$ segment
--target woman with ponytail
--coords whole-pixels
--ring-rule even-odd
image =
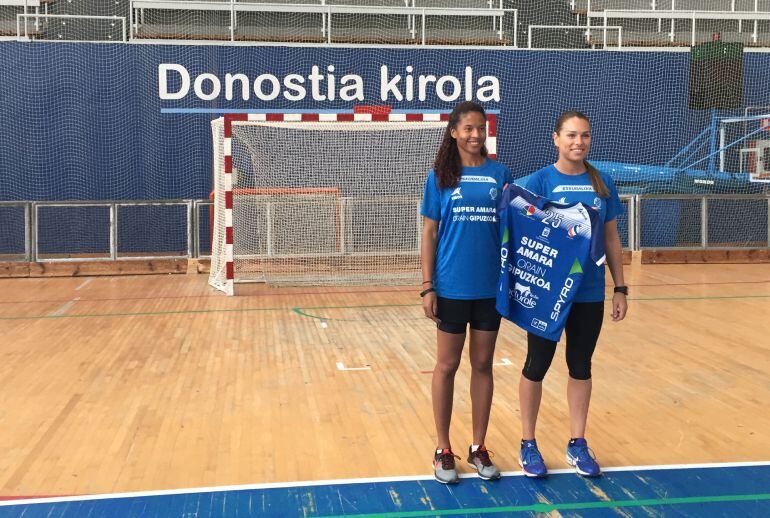
[[[561,115],[556,122],[552,139],[558,152],[558,161],[532,174],[526,186],[532,192],[550,199],[567,203],[581,202],[596,209],[604,222],[604,232],[606,259],[615,285],[611,308],[612,321],[621,321],[626,315],[628,290],[624,283],[621,246],[616,219],[623,209],[611,177],[598,171],[586,161],[591,142],[591,128],[588,118],[580,112],[570,111]],[[591,373],[591,360],[603,322],[605,291],[605,269],[590,262],[584,268],[584,274],[568,316],[566,326],[566,356],[569,372],[567,396],[570,416],[571,438],[567,446],[566,461],[582,476],[598,476],[602,471],[585,439],[585,432],[592,386]],[[542,381],[552,361],[557,343],[528,332],[528,351],[519,386],[522,427],[522,438],[519,462],[528,476],[541,478],[548,473],[535,440],[535,427],[542,394]]]
[[[504,186],[510,181],[510,173],[505,167],[489,158],[485,145],[486,135],[486,116],[482,106],[472,102],[462,102],[452,112],[432,170],[428,173],[421,209],[424,220],[421,245],[422,305],[425,316],[437,323],[437,358],[432,380],[432,401],[437,434],[437,446],[433,459],[435,479],[442,483],[455,483],[459,481],[449,437],[455,374],[460,362],[468,325],[471,368],[470,388],[472,407],[473,441],[469,449],[468,462],[481,478],[487,480],[500,478],[500,473],[491,460],[484,443],[488,424],[493,392],[492,364],[496,340],[501,318],[494,306],[499,272],[499,233],[496,205]]]

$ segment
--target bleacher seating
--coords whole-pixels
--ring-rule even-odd
[[[586,14],[591,25],[618,25],[623,27],[624,44],[631,46],[689,46],[717,39],[729,42],[740,42],[747,46],[760,47],[770,46],[770,12],[720,11],[698,11],[622,10],[606,10],[597,12],[591,11]]]
[[[48,12],[49,5],[53,4],[55,0],[0,0],[0,36],[17,36],[17,15],[21,13],[28,14],[44,14]],[[33,35],[39,34],[39,30],[36,26]]]
[[[132,37],[148,39],[206,39],[319,43],[396,44],[447,44],[514,45],[515,15],[513,10],[500,10],[498,1],[492,8],[487,0],[460,0],[452,2],[445,0],[311,0],[278,3],[259,0],[240,0],[233,2],[225,0],[193,1],[175,0],[131,0]]]
[[[23,30],[30,38],[53,40],[105,40],[120,41],[122,24],[83,20],[84,15],[114,16],[124,18],[131,39],[209,40],[320,44],[479,45],[527,46],[528,26],[546,26],[535,31],[536,48],[582,48],[618,46],[622,31],[622,46],[664,47],[685,46],[714,39],[741,42],[750,47],[770,47],[770,0],[570,0],[538,0],[366,0],[0,0],[0,38],[17,37],[17,13],[73,16],[68,22],[28,16]],[[622,28],[603,31],[606,16],[606,26]]]
[[[26,36],[34,39],[64,41],[122,41],[127,34],[127,22],[129,0],[0,0],[0,37],[6,39]]]
[[[623,41],[625,46],[687,46],[715,39],[731,42],[740,42],[747,46],[760,47],[770,47],[770,0],[572,0],[571,9],[578,24],[591,26],[607,24],[623,26]]]

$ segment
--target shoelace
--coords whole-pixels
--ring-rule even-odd
[[[490,455],[494,457],[494,452],[484,449],[478,449],[477,451],[472,453],[472,455],[476,456],[481,462],[483,466],[487,467],[493,465],[492,461],[490,459]]]
[[[582,462],[586,462],[595,461],[596,457],[593,451],[586,445],[573,446],[576,448],[577,452],[578,461]]]
[[[536,446],[534,446],[524,448],[524,459],[527,464],[532,464],[536,462],[543,463],[544,462],[542,457]]]
[[[455,469],[455,458],[461,458],[456,455],[450,451],[450,452],[443,453],[439,454],[439,459],[442,465],[442,469],[447,470]]]

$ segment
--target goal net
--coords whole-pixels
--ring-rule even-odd
[[[416,117],[389,113],[386,121],[372,121],[372,115],[342,117],[332,114],[320,114],[310,121],[272,121],[263,114],[260,120],[216,119],[212,124],[214,143],[214,219],[210,284],[232,295],[234,283],[254,281],[277,285],[363,285],[410,284],[419,280],[419,252],[421,225],[419,205],[426,174],[431,166],[446,126],[439,115]]]

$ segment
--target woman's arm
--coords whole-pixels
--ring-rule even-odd
[[[617,228],[617,221],[614,219],[604,224],[605,244],[605,250],[607,261],[615,286],[625,286],[622,259],[622,248]],[[622,293],[614,293],[612,305],[612,317],[613,321],[620,321],[626,316],[627,308],[627,304],[626,295]]]
[[[432,282],[435,265],[437,242],[438,222],[427,217],[423,217],[423,227],[421,239],[421,268],[423,281],[431,281],[422,283],[422,290],[432,287]],[[425,316],[437,322],[437,296],[435,292],[429,292],[422,299],[422,305]]]

